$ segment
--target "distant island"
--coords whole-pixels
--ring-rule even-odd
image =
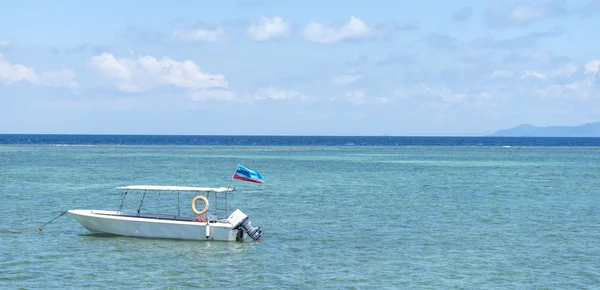
[[[589,123],[578,126],[556,126],[538,127],[528,124],[524,124],[511,128],[498,131],[488,136],[507,137],[600,137],[600,122],[596,122],[594,123]]]

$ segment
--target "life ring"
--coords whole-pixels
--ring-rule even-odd
[[[205,214],[208,211],[209,207],[209,202],[207,198],[201,195],[197,195],[192,201],[192,210],[195,214],[200,216],[201,215]],[[200,199],[201,199],[204,201],[205,205],[204,209],[201,211],[197,211],[196,206],[196,202]]]

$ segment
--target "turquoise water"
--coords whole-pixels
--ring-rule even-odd
[[[91,146],[11,145],[0,145],[0,240],[0,288],[16,289],[97,288],[143,288],[147,289],[226,288],[360,288],[391,289],[436,288],[494,289],[537,288],[564,289],[600,287],[600,147],[407,146],[403,147],[351,146],[171,146],[101,145]],[[42,231],[12,232],[41,225],[68,209],[117,209],[122,198],[113,187],[137,184],[203,186],[226,186],[238,163],[261,173],[265,178],[264,186],[234,180],[237,191],[228,199],[231,210],[239,208],[249,215],[254,226],[262,226],[265,233],[262,241],[238,243],[180,241],[91,235],[69,215],[58,218]],[[149,196],[144,201],[144,208],[175,209],[172,196]],[[136,209],[137,202],[125,206]],[[182,206],[190,203],[182,197]]]

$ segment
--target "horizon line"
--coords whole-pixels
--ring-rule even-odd
[[[193,136],[202,137],[398,137],[421,138],[428,138],[432,137],[439,138],[600,138],[600,137],[588,136],[505,136],[483,135],[284,135],[264,134],[266,135],[256,134],[147,134],[137,133],[133,134],[119,133],[0,133],[0,135],[36,135],[41,136],[46,135],[69,136],[184,136],[195,137]]]

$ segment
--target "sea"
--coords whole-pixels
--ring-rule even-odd
[[[600,289],[600,138],[325,136],[157,136],[135,135],[32,135],[0,134],[0,289],[444,289]],[[114,187],[130,185],[169,185],[219,187],[236,187],[228,199],[229,212],[238,208],[248,215],[254,226],[261,226],[265,234],[260,241],[228,242],[190,241],[92,235],[63,210],[76,209],[118,209],[123,198]],[[179,197],[182,214],[190,214],[191,196],[178,197],[165,193],[145,196],[142,210],[176,211]],[[230,179],[238,163],[263,175],[264,185]],[[127,196],[124,207],[136,210],[142,195]]]

